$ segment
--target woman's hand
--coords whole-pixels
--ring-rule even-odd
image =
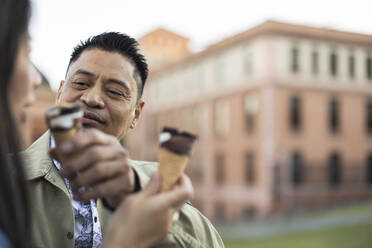
[[[189,179],[186,175],[182,175],[178,183],[172,191],[165,193],[159,193],[160,189],[160,177],[156,172],[152,177],[145,189],[138,193],[127,197],[121,204],[112,217],[108,227],[105,233],[105,238],[103,243],[103,247],[108,248],[114,248],[118,247],[125,248],[143,248],[148,247],[157,243],[164,239],[170,230],[173,224],[173,216],[183,205],[187,201],[193,197],[193,188]]]

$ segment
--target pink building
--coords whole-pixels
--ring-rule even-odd
[[[157,136],[164,125],[178,127],[198,134],[199,140],[187,170],[193,181],[196,193],[194,203],[208,218],[233,220],[248,215],[265,215],[275,212],[314,208],[360,200],[372,199],[372,36],[327,29],[268,21],[251,29],[217,43],[200,52],[169,64],[151,73],[145,92],[145,110],[138,127],[128,136],[126,144],[133,159],[157,160]]]

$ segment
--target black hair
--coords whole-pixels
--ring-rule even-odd
[[[116,52],[120,54],[129,60],[135,67],[134,77],[136,81],[138,90],[138,95],[137,100],[141,98],[146,80],[148,75],[148,66],[145,58],[139,51],[139,45],[137,41],[133,38],[125,34],[117,32],[107,32],[94,36],[93,36],[84,41],[81,41],[80,44],[75,47],[71,55],[70,59],[66,73],[66,77],[68,71],[71,64],[76,61],[79,57],[85,50],[97,48],[106,51],[112,52]]]
[[[0,154],[0,230],[6,235],[13,247],[29,247],[29,229],[27,189],[24,179],[21,160],[18,155],[8,156],[8,152],[19,151],[19,138],[14,119],[11,112],[9,101],[10,78],[13,72],[16,59],[22,40],[27,39],[28,31],[27,33],[30,13],[30,4],[29,0],[0,0],[0,89]]]

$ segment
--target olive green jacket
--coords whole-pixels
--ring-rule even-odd
[[[24,163],[26,177],[28,181],[30,194],[31,233],[33,246],[43,248],[61,248],[74,247],[74,219],[73,210],[68,191],[63,180],[59,174],[48,154],[49,146],[50,133],[48,131],[34,143],[25,151],[21,153]],[[190,247],[194,248],[203,247],[208,248],[217,247],[224,247],[223,243],[218,233],[208,220],[199,211],[189,204],[185,204],[180,213],[180,218],[174,225],[171,231],[163,241],[154,247]],[[157,163],[152,162],[130,161],[131,165],[139,176],[141,188],[147,183],[151,174],[157,169]],[[99,199],[97,205],[99,215],[103,234],[111,214],[110,210],[106,209]]]

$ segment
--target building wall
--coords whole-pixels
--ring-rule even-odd
[[[140,45],[152,69],[156,69],[169,63],[177,61],[188,56],[190,53],[188,46],[189,40],[186,38],[161,28],[159,28],[142,37],[139,40]]]
[[[257,81],[267,78],[266,62],[270,61],[266,53],[268,38],[259,38],[261,39],[253,40],[217,54],[203,58],[158,74],[151,78],[148,84],[147,90],[149,91],[149,96],[148,101],[152,110],[174,107],[174,104],[178,105],[187,104],[194,101],[200,101],[201,98],[209,98],[215,95],[222,95],[228,92],[238,91],[243,87],[249,87]],[[251,53],[252,67],[251,72],[245,72],[243,62],[247,53]]]
[[[166,125],[181,128],[197,134],[199,139],[186,171],[193,180],[196,195],[194,203],[210,219],[237,219],[243,216],[266,215],[275,212],[326,206],[332,204],[372,197],[366,181],[366,156],[372,152],[371,137],[365,132],[366,101],[372,98],[372,81],[367,79],[365,63],[372,47],[293,36],[267,34],[249,38],[226,48],[187,60],[151,75],[146,90],[146,109],[141,124],[128,138],[128,147],[136,159],[157,160],[157,138],[161,128]],[[340,182],[336,187],[330,186],[328,165],[330,156],[335,150],[339,152],[342,161]],[[340,104],[340,130],[338,134],[332,134],[329,129],[329,100],[336,97]],[[297,95],[301,102],[300,112],[301,128],[295,132],[290,129],[290,98]],[[300,183],[296,186],[293,182],[293,165],[292,156],[295,151],[302,157],[303,167]],[[333,50],[337,56],[337,75],[330,75],[330,54]],[[295,46],[298,50],[298,70],[293,72],[291,66],[292,62],[291,51]],[[349,77],[348,58],[351,53],[355,56],[355,77]],[[318,51],[318,73],[313,73],[311,57],[314,50]],[[247,110],[253,120],[253,128],[247,131]],[[250,177],[247,168],[253,166]]]
[[[359,85],[360,84],[367,84],[372,83],[366,78],[365,61],[372,50],[372,46],[364,46],[353,44],[349,44],[326,41],[312,40],[301,38],[280,36],[272,39],[275,39],[275,52],[273,57],[275,61],[275,73],[278,78],[286,80],[294,81],[329,84],[346,84],[346,83]],[[291,62],[290,51],[292,47],[297,47],[299,50],[299,73],[291,73],[290,66]],[[339,64],[338,68],[339,73],[335,76],[331,76],[329,68],[329,54],[333,51],[337,54]],[[312,71],[311,54],[313,51],[317,51],[319,55],[319,73],[315,74]],[[348,74],[348,58],[351,54],[355,57],[355,77],[351,78]]]
[[[282,86],[277,92],[278,101],[277,105],[278,119],[276,127],[277,137],[277,156],[281,157],[282,169],[286,172],[282,179],[282,195],[295,195],[299,199],[295,204],[301,204],[301,208],[309,208],[315,206],[325,206],[350,197],[357,199],[364,199],[372,196],[366,180],[366,160],[372,151],[371,135],[366,132],[366,103],[371,100],[372,90],[352,93],[344,90],[313,89],[289,86]],[[302,103],[301,113],[303,124],[299,131],[292,131],[289,124],[290,98],[294,95],[298,96]],[[330,156],[335,152],[339,153],[342,161],[341,180],[339,187],[334,188],[330,185],[328,165]],[[305,168],[303,172],[303,182],[295,189],[290,179],[291,169],[291,157],[294,152],[298,152],[302,156]],[[331,132],[329,126],[329,101],[333,98],[339,99],[340,107],[340,130],[336,135]],[[337,199],[332,199],[331,195],[338,195]],[[283,208],[287,207],[283,202]]]

